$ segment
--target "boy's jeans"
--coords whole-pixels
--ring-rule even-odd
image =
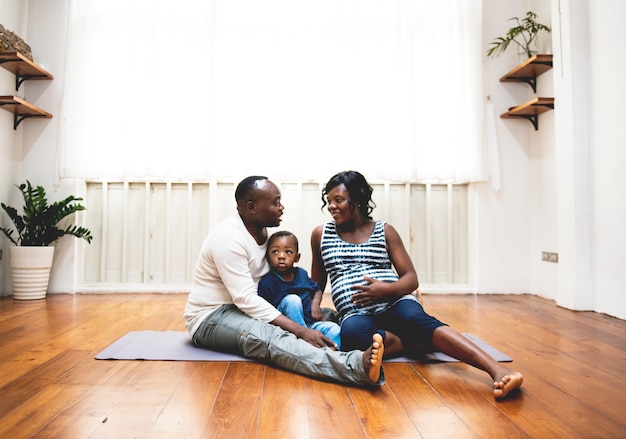
[[[310,325],[307,325],[304,319],[304,313],[301,298],[295,294],[289,294],[281,301],[277,309],[283,314],[295,322],[303,326],[319,331],[333,341],[337,345],[337,349],[340,349],[341,344],[340,333],[340,326],[336,323],[328,321],[317,321]]]

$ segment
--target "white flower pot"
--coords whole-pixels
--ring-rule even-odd
[[[48,284],[54,253],[55,246],[10,246],[11,267],[13,290],[13,298],[17,300],[27,300],[42,299],[46,296]]]

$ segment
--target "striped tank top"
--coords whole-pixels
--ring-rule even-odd
[[[345,241],[338,235],[334,221],[326,223],[322,233],[320,250],[325,269],[329,276],[331,283],[331,297],[342,321],[351,315],[360,314],[377,314],[385,311],[396,302],[380,302],[358,308],[349,298],[358,291],[350,289],[354,285],[365,285],[364,276],[387,282],[397,281],[398,277],[393,267],[386,248],[386,242],[384,230],[385,221],[376,221],[373,232],[365,243],[353,244]]]

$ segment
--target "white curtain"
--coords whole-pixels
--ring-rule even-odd
[[[479,0],[396,1],[384,0],[177,0],[71,0],[60,125],[61,176],[96,178],[133,177],[159,177],[189,179],[239,178],[248,174],[265,174],[274,179],[304,179],[323,180],[341,169],[360,169],[369,179],[471,181],[484,180],[482,64],[481,31],[482,9]]]

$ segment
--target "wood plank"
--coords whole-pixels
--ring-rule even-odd
[[[68,403],[84,393],[88,386],[64,386],[55,383],[65,372],[81,362],[89,352],[68,350],[56,356],[35,369],[0,388],[0,412],[1,416],[0,429],[0,437],[14,437],[18,432],[26,437],[30,437],[37,432]]]
[[[350,388],[350,393],[363,428],[365,432],[366,437],[385,438],[414,438],[420,436],[419,430],[413,423],[393,391],[394,386],[387,378],[387,384],[378,388],[373,389],[359,388]],[[385,368],[389,367],[385,364]]]
[[[89,352],[87,351],[75,351],[67,350],[47,361],[28,373],[22,375],[0,388],[0,393],[4,397],[0,399],[0,413],[6,414],[25,402],[30,398],[39,393],[45,391],[45,388],[63,375],[67,369],[71,368],[82,361]]]
[[[343,385],[315,380],[272,367],[267,367],[265,381],[272,384],[264,386],[263,390],[258,431],[259,437],[276,438],[291,438],[300,437],[324,439],[330,437],[347,437],[354,438],[365,437],[358,419],[347,387]]]
[[[553,55],[549,54],[539,54],[531,57],[527,60],[516,67],[500,78],[500,82],[517,82],[521,79],[534,78],[544,73],[552,68]]]
[[[265,365],[252,362],[231,362],[229,366],[216,398],[212,411],[206,414],[208,420],[203,438],[247,438],[256,436],[259,415],[261,395],[264,383]]]
[[[178,437],[183,438],[202,437],[207,425],[207,415],[212,410],[229,365],[229,362],[182,362],[180,369],[175,372],[181,379],[170,399],[169,399],[148,436],[158,438],[169,438]]]
[[[436,391],[449,407],[472,432],[478,438],[527,438],[532,436],[519,425],[503,414],[495,402],[492,391],[492,381],[483,373],[479,379],[481,384],[478,389],[468,384],[468,379],[464,374],[473,367],[460,363],[442,363],[438,364],[413,364],[420,374]],[[521,408],[522,398],[517,398],[511,403]],[[456,373],[457,369],[464,373]]]
[[[543,437],[616,437],[615,432],[620,431],[620,426],[598,411],[584,402],[572,397],[561,389],[554,385],[547,379],[550,368],[544,368],[542,376],[524,369],[525,375],[525,381],[519,396],[513,399],[500,401],[494,404],[513,422],[532,436],[537,436],[539,431]],[[472,388],[482,387],[479,383],[483,373],[465,365],[468,370],[464,372],[464,377]],[[542,413],[549,416],[537,416]],[[591,419],[598,419],[597,423]]]
[[[17,96],[11,95],[0,96],[0,108],[19,115],[27,115],[39,117],[52,118],[52,114],[49,113],[29,102]]]
[[[6,321],[33,310],[40,310],[46,308],[47,304],[46,300],[18,301],[13,300],[12,296],[2,296],[0,299],[0,333],[1,333],[8,328],[13,328],[10,324],[5,325]],[[66,295],[58,295],[62,297]]]
[[[437,393],[433,387],[426,381],[410,363],[386,363],[385,368],[386,379],[393,384],[388,384],[412,422],[417,428],[422,437],[431,437],[456,439],[474,437],[473,433],[468,427]]]
[[[80,396],[69,402],[61,409],[56,416],[50,418],[43,429],[32,438],[41,438],[60,437],[69,439],[74,438],[87,438],[96,431],[100,424],[108,422],[109,411],[109,404],[115,399],[110,397],[105,383],[112,376],[122,375],[125,366],[124,362],[112,361],[96,362],[90,359],[78,365],[57,381],[58,385],[70,388],[80,386],[87,388]],[[117,386],[114,392],[123,394]]]
[[[587,413],[593,413],[596,406],[604,404],[607,395],[613,395],[612,388],[625,385],[624,378],[602,370],[599,364],[620,364],[604,357],[605,361],[596,361],[604,356],[598,351],[590,355],[578,340],[591,332],[570,318],[584,318],[584,314],[566,310],[558,318],[534,307],[530,310],[538,320],[542,322],[542,330],[538,332],[536,322],[526,319],[520,321],[519,317],[511,316],[510,310],[515,304],[509,303],[508,296],[501,300],[491,303],[488,308],[480,310],[485,317],[479,321],[486,328],[500,327],[499,331],[490,334],[494,339],[493,344],[503,349],[517,359],[512,365],[524,373],[525,381],[522,394],[542,395],[534,401],[532,397],[524,396],[525,407],[532,406],[530,413],[542,412],[553,407],[568,407],[561,415],[561,423],[545,423],[526,418],[518,417],[520,425],[529,425],[536,424],[536,428],[561,437],[576,435],[581,428],[573,428]],[[593,435],[596,429],[608,433],[618,427],[614,411],[610,408],[597,416],[597,424],[590,421],[588,434]],[[593,375],[602,377],[596,386],[588,386],[580,378]],[[487,340],[482,332],[484,328],[476,327],[474,333]],[[617,342],[610,334],[595,333]],[[482,377],[483,372],[476,372]]]
[[[366,437],[358,418],[350,393],[350,387],[334,383],[326,383],[315,380],[305,379],[311,396],[307,404],[309,407],[309,412],[314,422],[311,423],[311,439],[317,438],[324,439],[331,437],[358,439]]]
[[[537,97],[515,107],[512,107],[506,112],[499,117],[503,118],[507,118],[525,116],[533,116],[538,115],[553,109],[554,107],[554,98],[544,97]]]
[[[556,307],[555,302],[530,295],[424,295],[425,309],[462,332],[471,332],[514,358],[511,366],[525,374],[523,389],[515,398],[495,402],[490,378],[483,372],[464,364],[385,363],[387,384],[377,391],[315,380],[258,363],[126,361],[95,361],[93,355],[130,330],[183,330],[182,317],[186,294],[106,294],[100,295],[55,295],[37,303],[15,303],[9,298],[0,299],[0,335],[6,335],[0,355],[0,437],[24,438],[165,437],[289,437],[295,432],[301,437],[621,437],[626,429],[625,416],[626,322],[597,313],[576,312]]]
[[[167,381],[172,383],[172,392],[158,412],[154,421],[141,422],[140,418],[132,420],[120,418],[116,413],[115,406],[119,404],[128,405],[124,400],[134,396],[126,394],[123,384],[113,377],[120,376],[135,376],[125,371],[136,362],[120,361],[91,361],[84,364],[63,379],[64,384],[76,385],[91,380],[93,384],[91,389],[46,426],[46,437],[79,438],[105,436],[120,431],[130,430],[123,426],[124,422],[140,423],[142,429],[141,436],[148,437],[200,437],[206,425],[206,413],[210,412],[218,389],[228,366],[227,362],[167,362],[168,367],[161,369],[150,368],[150,380],[156,382]],[[111,420],[112,426],[100,424],[108,424]],[[137,397],[143,398],[144,394]]]
[[[28,76],[28,79],[35,80],[40,80],[44,79],[49,80],[53,79],[53,75],[48,72],[44,69],[19,52],[11,51],[0,51],[0,66],[17,75],[24,76]]]
[[[21,409],[17,409],[10,414],[3,416],[0,425],[0,437],[15,439],[25,438],[44,437],[55,437],[47,435],[47,423],[56,416],[69,404],[84,393],[88,387],[82,386],[60,386],[56,384],[51,384],[46,387],[45,391],[34,395],[28,400],[27,408]],[[69,436],[63,439],[69,439],[76,436]]]
[[[95,438],[132,437],[144,437],[156,423],[165,405],[170,399],[180,379],[172,362],[147,361],[129,361],[123,363],[117,373],[110,376],[100,388],[97,394],[90,393],[81,403],[98,407],[95,412],[107,414],[103,421],[97,424],[88,437]],[[154,377],[159,377],[158,382]]]

